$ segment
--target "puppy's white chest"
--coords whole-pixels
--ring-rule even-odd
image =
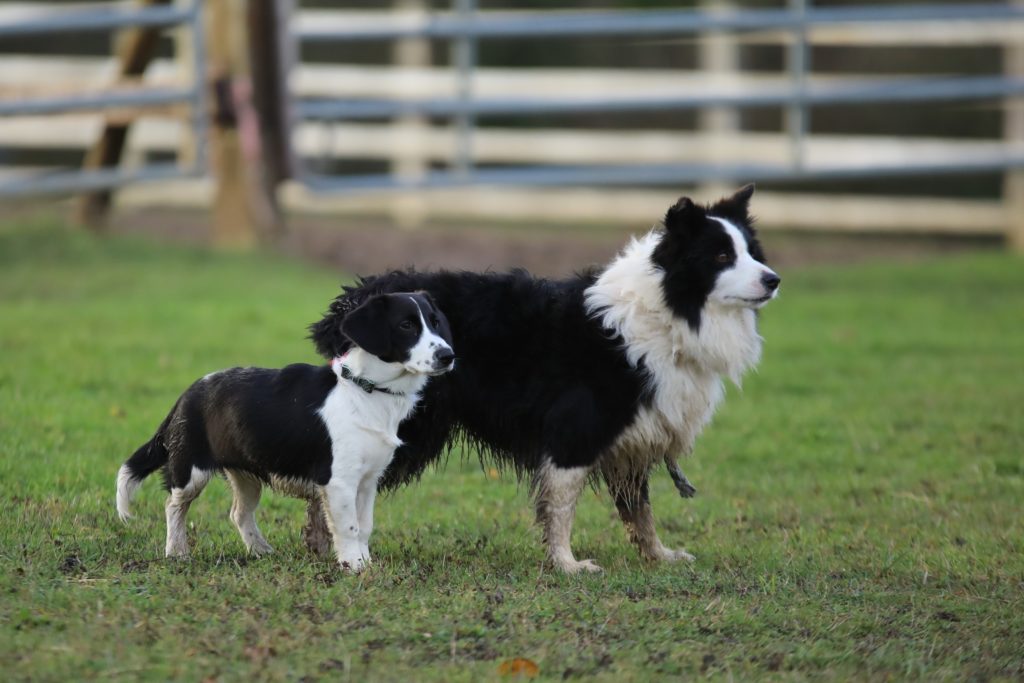
[[[371,395],[345,384],[340,384],[330,394],[319,412],[330,436],[335,457],[347,457],[356,452],[360,460],[388,460],[394,451],[402,443],[397,434],[399,423],[407,411],[404,401],[397,401],[391,397]]]

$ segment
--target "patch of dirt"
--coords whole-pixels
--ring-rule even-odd
[[[65,557],[61,562],[58,567],[61,572],[68,575],[84,573],[87,570],[77,554],[72,554]]]
[[[418,229],[401,229],[385,217],[345,218],[300,215],[289,217],[287,233],[275,247],[287,254],[354,274],[370,274],[412,265],[421,270],[438,268],[499,271],[520,267],[540,276],[564,276],[611,259],[637,230],[604,226],[510,225],[450,223],[430,223]],[[873,260],[908,261],[968,250],[999,248],[999,240],[945,237],[840,235],[764,232],[761,237],[771,264],[779,269],[814,264],[847,263]],[[176,209],[121,210],[112,217],[110,231],[116,234],[144,234],[175,242],[209,244],[212,240],[209,215],[205,212]]]

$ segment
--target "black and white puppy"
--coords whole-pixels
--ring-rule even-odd
[[[263,485],[321,503],[340,565],[357,573],[371,561],[368,544],[373,524],[373,508],[379,479],[401,443],[397,435],[400,422],[412,412],[429,377],[452,370],[455,358],[448,321],[427,293],[390,293],[371,297],[347,316],[339,331],[350,341],[350,349],[324,366],[293,364],[282,369],[234,368],[206,375],[184,392],[152,438],[124,463],[117,476],[117,511],[124,521],[130,516],[129,502],[145,477],[162,467],[166,487],[167,557],[188,556],[185,519],[189,507],[216,471],[225,474],[235,495],[230,515],[250,553],[261,554],[273,551],[258,529],[254,515]]]

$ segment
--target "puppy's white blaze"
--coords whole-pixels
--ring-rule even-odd
[[[651,406],[641,410],[633,424],[622,433],[611,449],[611,457],[627,461],[635,459],[652,462],[667,452],[689,452],[702,428],[709,422],[724,394],[723,376],[739,385],[742,375],[760,360],[762,340],[757,332],[755,312],[750,307],[705,305],[699,329],[695,332],[666,306],[661,285],[663,274],[650,259],[662,236],[662,231],[654,230],[644,236],[634,239],[585,292],[585,303],[588,313],[623,340],[623,351],[634,366],[645,365],[654,396]]]
[[[130,503],[143,481],[133,477],[131,472],[126,463],[118,471],[116,483],[116,505],[119,517],[123,522],[127,522],[132,516],[130,509]]]
[[[434,367],[434,354],[437,349],[451,349],[446,341],[430,329],[426,321],[421,307],[414,297],[410,297],[417,309],[421,323],[421,334],[417,343],[410,351],[410,355],[407,364],[418,372],[430,372]]]

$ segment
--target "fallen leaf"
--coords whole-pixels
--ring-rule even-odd
[[[522,658],[515,658],[501,663],[498,669],[499,674],[503,676],[524,676],[530,678],[536,677],[539,672],[539,666],[534,662],[528,659]]]

